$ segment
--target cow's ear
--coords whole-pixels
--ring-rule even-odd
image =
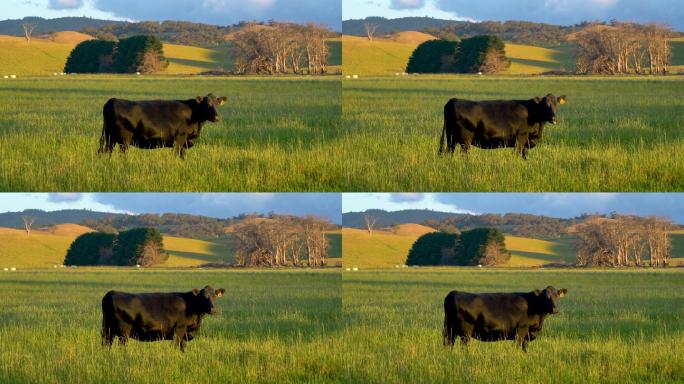
[[[201,96],[196,96],[196,101],[199,103],[201,103],[203,99]]]
[[[222,297],[224,295],[225,291],[225,289],[221,288],[215,291],[216,296],[218,297]]]
[[[564,95],[557,97],[558,104],[562,105],[566,103],[566,96]]]
[[[537,96],[538,97],[534,97],[533,100],[538,104],[540,103],[542,99],[541,98]]]
[[[539,289],[535,289],[534,292],[536,296],[539,296],[541,294],[541,290]]]
[[[200,291],[199,289],[195,288],[193,290],[192,288],[192,292],[195,296],[199,295]]]
[[[567,289],[563,288],[559,290],[558,291],[558,296],[560,297],[564,297],[567,293]]]
[[[227,97],[223,96],[224,97],[219,97],[217,101],[218,101],[218,105],[221,106],[219,105],[224,105],[227,100]]]

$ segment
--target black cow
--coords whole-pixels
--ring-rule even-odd
[[[218,122],[222,118],[217,108],[225,103],[226,97],[217,98],[212,94],[187,100],[166,100],[132,101],[112,98],[103,106],[103,115],[104,121],[100,143],[99,152],[111,154],[115,145],[119,144],[121,152],[125,153],[129,146],[147,149],[165,147],[174,147],[176,152],[181,158],[185,158],[185,151],[193,146],[195,141],[200,135],[203,123],[208,122]]]
[[[556,114],[557,105],[565,104],[566,96],[555,97],[550,93],[542,98],[536,97],[529,100],[508,100],[474,101],[451,98],[444,107],[444,124],[440,142],[439,153],[446,152],[453,153],[457,143],[461,146],[463,152],[467,152],[471,145],[485,149],[490,149],[506,147],[515,147],[517,151],[523,158],[527,158],[528,150],[534,147],[541,138],[544,126],[548,122],[555,125],[557,121]],[[446,136],[446,149],[444,146]]]
[[[543,290],[537,290],[525,293],[487,293],[477,294],[455,291],[451,291],[444,300],[444,307],[445,315],[443,333],[445,346],[453,346],[456,336],[460,337],[462,344],[466,346],[470,338],[485,341],[516,340],[517,344],[527,351],[528,342],[534,340],[542,328],[546,315],[559,313],[556,304],[557,299],[567,294],[567,289],[556,290],[553,286],[549,286]]]
[[[224,289],[213,289],[209,285],[200,290],[194,288],[191,292],[130,294],[125,292],[109,291],[102,299],[103,318],[102,323],[102,342],[104,346],[111,346],[115,337],[119,337],[120,344],[125,345],[129,338],[144,341],[173,340],[175,345],[184,351],[186,341],[192,340],[195,334],[200,328],[204,315],[215,313],[214,300],[225,293]]]

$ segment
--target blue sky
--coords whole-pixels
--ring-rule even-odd
[[[27,16],[37,16],[48,18],[71,16],[87,16],[95,18],[132,20],[178,20],[198,22],[220,25],[230,25],[238,22],[255,20],[262,21],[273,19],[281,21],[306,22],[314,22],[327,25],[336,30],[341,29],[341,0],[2,0],[0,19],[15,19]]]
[[[47,211],[66,209],[86,209],[105,212],[132,213],[182,213],[195,214],[221,218],[233,217],[242,213],[267,213],[271,211],[278,213],[300,215],[313,215],[327,218],[334,223],[341,224],[341,195],[337,193],[1,193],[0,198],[0,212],[19,211],[26,209],[41,209]]]
[[[487,213],[526,213],[566,218],[579,216],[584,213],[609,213],[614,211],[622,214],[652,215],[668,217],[677,222],[684,224],[684,193],[678,193],[425,193],[344,193],[342,206],[343,212],[362,211],[369,209],[383,209],[389,211],[408,209],[429,209],[437,211],[478,214]]]
[[[343,0],[343,19],[358,19],[370,16],[380,16],[391,18],[410,16],[428,16],[447,19],[488,20],[522,20],[565,25],[575,24],[587,20],[609,20],[615,18],[621,20],[644,22],[665,22],[679,30],[684,30],[684,3],[680,0]]]

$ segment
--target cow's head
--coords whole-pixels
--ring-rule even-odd
[[[216,290],[208,285],[201,289],[193,289],[192,292],[194,296],[195,306],[200,314],[215,314],[215,305],[214,305],[216,298],[224,296],[225,289],[221,288]]]
[[[198,96],[197,95],[196,100],[199,105],[197,112],[201,121],[206,121],[217,122],[221,120],[221,116],[218,107],[226,103],[227,98],[225,96],[217,98],[211,93],[204,97]]]
[[[564,297],[567,293],[567,289],[563,288],[558,290],[552,286],[548,286],[543,290],[538,289],[534,291],[535,295],[537,296],[540,309],[544,314],[554,314],[558,313],[558,309],[556,305],[557,298]]]
[[[536,97],[534,100],[538,103],[539,107],[540,115],[538,118],[543,122],[548,122],[555,125],[557,121],[556,113],[558,105],[562,105],[566,103],[566,96],[562,96],[556,97],[552,94],[548,94],[542,98]]]

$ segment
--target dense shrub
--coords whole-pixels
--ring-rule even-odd
[[[449,265],[454,256],[453,252],[459,237],[457,234],[453,234],[441,232],[435,232],[426,234],[418,238],[412,246],[409,252],[406,263],[408,265]]]
[[[116,235],[112,234],[96,232],[86,233],[76,238],[70,246],[64,261],[64,265],[79,265],[83,266],[90,265],[106,265],[111,263],[111,258]]]
[[[111,72],[112,60],[116,44],[115,42],[98,40],[88,40],[80,43],[72,50],[65,65],[64,72],[69,73],[94,73]]]
[[[419,45],[414,51],[409,59],[406,70],[409,73],[446,73],[455,71],[454,64],[455,56],[458,46],[458,42],[454,41],[438,40],[429,40]]]

